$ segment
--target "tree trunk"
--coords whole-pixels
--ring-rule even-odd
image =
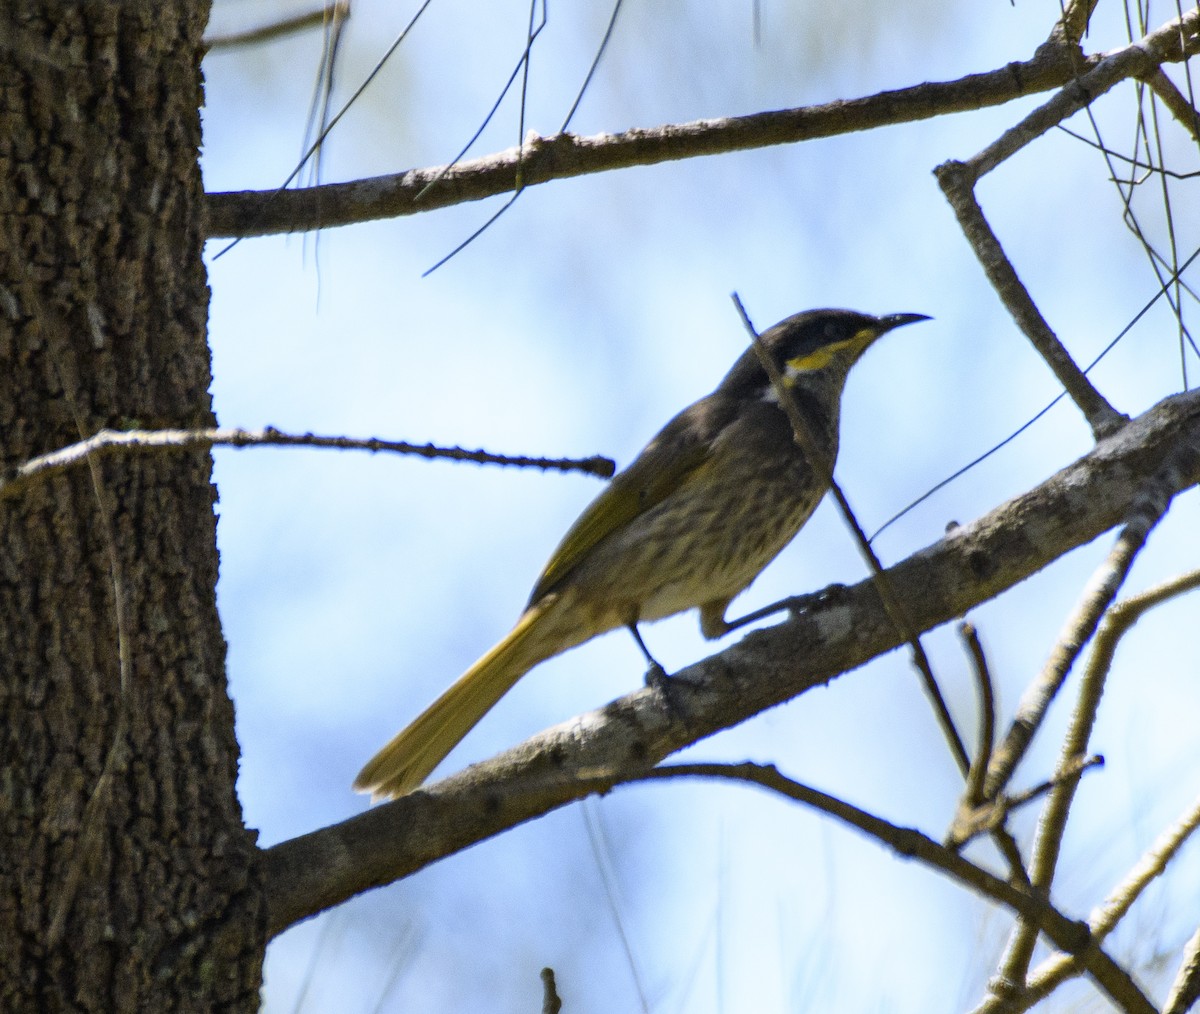
[[[0,792],[0,1010],[257,1010],[266,921],[252,834],[244,828],[235,791],[237,752],[215,596],[217,561],[210,454],[191,452],[90,461],[0,504],[0,684],[4,721]],[[203,202],[198,165],[201,37],[208,3],[184,0],[150,3],[49,0],[0,11],[0,468],[5,469],[105,428],[198,426],[212,423],[206,325],[208,292],[201,256]]]

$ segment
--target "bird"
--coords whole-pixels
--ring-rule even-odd
[[[844,309],[815,309],[790,316],[762,333],[759,340],[778,368],[782,382],[824,462],[810,463],[754,346],[747,348],[712,392],[676,414],[625,469],[618,472],[569,529],[537,579],[527,605],[512,630],[365,765],[352,786],[376,800],[395,798],[414,790],[519,679],[537,664],[611,629],[628,627],[655,672],[657,666],[639,634],[638,625],[698,607],[700,630],[707,640],[722,637],[747,620],[727,620],[727,607],[799,532],[826,493],[837,453],[841,398],[850,369],[879,337],[899,327],[931,318],[915,312],[876,316]]]

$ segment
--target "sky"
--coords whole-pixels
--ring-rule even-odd
[[[1045,99],[1043,95],[991,109],[836,138],[591,176],[531,188],[483,235],[427,277],[421,276],[484,223],[504,199],[307,235],[209,243],[214,404],[221,425],[365,436],[546,456],[608,455],[625,465],[673,413],[711,390],[746,344],[730,295],[737,291],[758,328],[819,305],[933,316],[880,342],[856,368],[845,394],[838,478],[868,532],[1021,425],[1059,393],[1054,379],[991,291],[931,173],[943,160],[968,158]],[[629,787],[557,812],[286,932],[267,952],[265,1011],[527,1011],[541,1009],[540,968],[553,966],[569,1012],[930,1011],[969,1009],[981,996],[1010,926],[1007,914],[813,813],[747,788],[673,783]],[[266,846],[359,813],[369,804],[349,788],[361,764],[513,624],[548,553],[603,481],[591,477],[325,450],[217,450],[221,609],[243,758],[238,788],[247,820]],[[1049,31],[1054,5],[1020,3],[798,4],[628,1],[570,129],[590,134],[817,103],[987,70],[1030,57]],[[1200,601],[1194,593],[1150,613],[1121,646],[1093,743],[1108,763],[1081,783],[1055,898],[1083,916],[1200,790]],[[769,760],[794,777],[940,839],[962,784],[905,654],[896,652],[683,753],[688,760]],[[1098,151],[1053,131],[980,183],[978,198],[1037,303],[1077,360],[1088,363],[1158,290]],[[437,0],[330,138],[321,177],[335,182],[449,162],[478,128],[524,49],[528,5]],[[209,191],[275,188],[300,154],[321,40],[309,35],[206,58],[204,177]],[[641,686],[644,664],[631,638],[616,632],[535,668],[439,769],[443,775]],[[898,561],[1067,465],[1092,446],[1082,417],[1065,401],[1021,437],[906,515],[875,543],[885,563]],[[1038,669],[1112,537],[1104,536],[975,612],[1006,716]],[[533,53],[524,126],[546,135],[559,131],[604,33],[611,7],[553,5]],[[1112,946],[1159,996],[1194,925],[1200,865],[1194,845],[1137,907]],[[1092,374],[1117,409],[1135,415],[1183,387],[1177,329],[1160,302]],[[829,502],[730,612],[866,575],[850,536]],[[336,108],[368,74],[417,6],[358,0],[337,69]],[[1181,495],[1133,568],[1128,593],[1200,565],[1200,496]],[[950,626],[923,639],[955,717],[972,730],[976,707],[966,658]],[[712,652],[690,614],[647,627],[646,640],[670,672]],[[1094,107],[1107,143],[1129,150],[1137,107],[1127,84]],[[1016,779],[1031,786],[1052,771],[1074,683]],[[213,32],[262,23],[295,6],[217,0]],[[519,107],[510,96],[470,154],[510,148],[519,136]],[[1085,48],[1104,51],[1126,42],[1124,10],[1102,0]],[[1172,181],[1181,256],[1196,248],[1196,182]],[[1198,169],[1196,148],[1175,124],[1163,122],[1167,161],[1183,173]],[[1157,181],[1136,196],[1156,243],[1168,244]],[[1080,983],[1044,1009],[1105,1010],[1093,988]],[[1013,822],[1027,847],[1035,814]],[[996,868],[987,844],[968,854]]]

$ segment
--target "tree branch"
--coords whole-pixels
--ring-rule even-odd
[[[275,41],[293,34],[324,26],[328,23],[346,19],[350,16],[350,0],[340,0],[332,5],[325,5],[307,12],[292,15],[253,29],[204,38],[205,51],[229,49]]]
[[[1074,361],[1044,317],[1020,278],[983,213],[974,192],[975,177],[967,163],[948,161],[935,169],[935,176],[990,283],[1018,326],[1051,369],[1068,394],[1084,415],[1097,439],[1106,435],[1125,421],[1125,417],[1116,411],[1096,389],[1086,375]]]
[[[471,450],[380,439],[311,434],[290,434],[269,427],[252,431],[239,428],[210,428],[190,430],[102,430],[83,440],[22,463],[0,479],[0,501],[19,495],[31,486],[60,471],[78,466],[88,461],[90,456],[120,453],[177,451],[202,446],[220,445],[241,448],[255,446],[302,447],[394,453],[488,464],[584,472],[606,478],[615,472],[615,464],[611,459],[595,456],[585,459],[573,459],[502,455],[482,450]]]
[[[344,183],[293,190],[227,192],[207,195],[209,238],[247,237],[304,231],[415,214],[503,194],[542,183],[661,162],[799,142],[994,106],[1061,86],[1077,73],[1069,52],[1045,46],[1033,59],[947,82],[926,83],[856,99],[804,107],[582,137],[565,132],[543,138],[531,133],[523,146],[450,166],[437,166]],[[1089,67],[1099,58],[1087,58],[1081,66]]]
[[[1151,881],[1160,876],[1181,847],[1200,826],[1200,799],[1196,799],[1175,823],[1164,830],[1104,902],[1090,914],[1089,922],[1093,943],[1099,947]],[[1048,996],[1064,981],[1081,973],[1083,968],[1075,956],[1059,952],[1046,959],[1031,975],[1025,988],[987,997],[971,1014],[1017,1014],[1030,1008]],[[1180,980],[1171,993],[1189,988],[1181,984],[1188,974],[1181,968]],[[1192,959],[1189,952],[1185,957],[1185,965]]]
[[[835,587],[811,597],[811,606],[781,625],[753,632],[724,651],[690,666],[673,685],[670,703],[648,687],[544,732],[491,760],[343,822],[274,846],[263,853],[271,935],[367,889],[390,883],[470,845],[591,793],[593,788],[570,777],[592,778],[648,769],[674,751],[832,679],[901,644],[870,579],[850,588]],[[1181,443],[1200,449],[1200,390],[1166,399],[1051,478],[889,569],[889,578],[909,608],[914,628],[923,631],[954,619],[1124,520],[1142,484]],[[1177,474],[1181,490],[1200,481],[1199,453]]]
[[[687,776],[729,779],[757,785],[812,807],[892,848],[900,856],[914,858],[979,894],[1012,909],[1025,922],[1037,926],[1061,950],[1072,957],[1123,1010],[1155,1014],[1153,1007],[1129,974],[1102,950],[1082,923],[1067,918],[1032,889],[1024,889],[1004,881],[915,829],[898,826],[833,796],[787,778],[771,765],[743,764],[700,764],[668,765],[634,777],[629,781]]]
[[[992,799],[1002,791],[1025,752],[1072,667],[1112,603],[1150,532],[1164,515],[1175,493],[1187,487],[1179,485],[1179,472],[1195,467],[1197,447],[1181,444],[1178,455],[1169,455],[1157,472],[1142,482],[1115,545],[1091,576],[1075,608],[1063,628],[1042,671],[1023,694],[1012,723],[1002,743],[994,750],[985,781],[984,796]],[[1077,715],[1078,724],[1069,740],[1072,757],[1085,751],[1103,682],[1101,678],[1087,715]],[[1067,807],[1060,814],[1065,820]]]
[[[1064,86],[1060,92],[966,162],[948,161],[935,170],[935,176],[992,285],[1016,322],[1083,413],[1098,440],[1123,423],[1125,418],[1105,400],[1064,348],[1025,288],[983,213],[973,190],[982,176],[1126,78],[1153,76],[1163,61],[1182,58],[1198,47],[1197,26],[1200,21],[1200,9],[1194,9],[1128,46],[1107,56]]]

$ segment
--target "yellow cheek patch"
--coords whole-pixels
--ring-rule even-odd
[[[823,346],[808,354],[787,360],[787,365],[797,372],[821,370],[831,362],[833,358],[844,351],[861,352],[876,336],[875,330],[862,329],[850,338],[844,341]]]

